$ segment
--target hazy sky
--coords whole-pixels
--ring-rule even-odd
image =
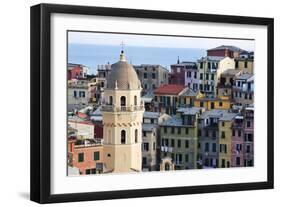
[[[246,40],[224,39],[205,38],[187,37],[182,37],[160,36],[142,35],[120,34],[99,33],[85,32],[68,32],[69,43],[87,44],[108,45],[119,45],[120,46],[123,41],[125,45],[124,47],[129,46],[159,47],[186,48],[197,48],[210,49],[222,45],[233,45],[241,48],[242,49],[250,51],[254,51],[254,40]]]

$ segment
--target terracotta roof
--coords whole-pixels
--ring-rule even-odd
[[[77,116],[80,118],[85,119],[89,116],[88,115],[80,112],[77,112]]]
[[[155,90],[154,91],[155,94],[162,94],[173,95],[177,95],[186,87],[182,85],[170,84],[164,84],[162,85],[158,88]]]

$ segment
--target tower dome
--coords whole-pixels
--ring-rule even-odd
[[[139,80],[136,72],[132,65],[127,62],[125,58],[123,50],[122,49],[120,56],[120,60],[116,63],[114,63],[111,67],[111,71],[107,79],[107,84],[106,88],[109,89],[118,89],[125,90],[129,89],[133,90],[137,90],[141,89],[141,84]]]

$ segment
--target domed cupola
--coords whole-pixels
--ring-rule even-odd
[[[111,72],[107,78],[107,82],[106,89],[112,90],[110,89],[129,90],[140,90],[141,88],[141,84],[139,80],[136,72],[132,65],[127,62],[124,53],[122,49],[120,56],[120,60],[116,63],[114,63],[111,67]]]

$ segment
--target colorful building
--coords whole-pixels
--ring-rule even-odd
[[[197,159],[198,139],[197,120],[200,115],[204,109],[202,108],[190,107],[192,108],[179,108],[177,115],[172,117],[166,121],[160,124],[161,130],[161,158],[162,162],[169,157],[174,165],[174,170],[193,169],[197,168]],[[163,167],[163,163],[161,166]]]
[[[231,131],[232,123],[231,125],[232,119],[237,115],[233,113],[230,113],[226,110],[220,110],[214,109],[209,111],[205,111],[198,119],[198,129],[199,147],[198,164],[203,168],[230,167],[231,163],[230,164],[231,156],[231,145],[232,129]]]
[[[186,61],[180,62],[180,60],[178,58],[177,64],[172,64],[171,66],[171,70],[170,83],[172,84],[188,86],[188,84],[190,88],[194,89],[194,87],[198,89],[197,69],[197,65],[196,62],[190,62]]]
[[[143,118],[142,131],[142,170],[145,171],[154,171],[159,169],[160,157],[159,155],[160,151],[160,129],[159,124],[160,124],[164,121],[170,118],[170,116],[164,113],[154,112],[144,112]]]
[[[239,57],[239,56],[244,50],[235,46],[229,45],[222,45],[208,50],[207,51],[207,56],[215,56],[226,57],[235,58]]]
[[[237,76],[235,80],[235,84],[233,87],[233,94],[235,105],[246,106],[246,107],[253,104],[254,102],[254,75],[250,74],[242,74],[238,76]]]
[[[235,85],[235,81],[236,77],[242,74],[242,70],[236,69],[229,69],[225,71],[221,73],[221,74],[218,85],[217,86],[218,94],[216,95],[221,96],[227,96],[231,99],[233,99],[233,86]]]
[[[203,107],[207,110],[219,109],[226,110],[230,109],[231,107],[231,101],[229,97],[227,96],[222,96],[220,97],[214,98],[208,97],[204,97],[196,98],[194,101],[194,106],[197,107]]]
[[[168,84],[167,85],[163,85],[154,91],[154,111],[167,113],[168,114],[173,115],[171,114],[176,114],[177,109],[181,107],[191,107],[195,106],[200,107],[200,106],[195,105],[196,100],[201,99],[205,97],[199,90],[195,91],[185,86],[180,85]]]
[[[244,74],[245,73],[254,74],[254,52],[250,52],[244,51],[242,53],[241,52],[237,58],[235,58],[235,68],[238,69],[242,70]]]
[[[71,167],[79,169],[79,173],[82,174],[96,174],[103,173],[103,148],[102,144],[92,139],[76,139],[78,138],[71,136],[73,137],[68,137],[68,163]],[[72,175],[69,172],[68,175]]]
[[[225,71],[229,69],[234,69],[235,66],[234,59],[229,57],[219,56],[209,56],[205,57],[202,57],[202,58],[198,60],[199,82],[199,90],[207,96],[214,97],[217,95],[217,87],[221,74]]]
[[[168,77],[169,71],[164,67],[160,65],[144,64],[140,65],[134,65],[134,67],[138,75],[139,80],[141,81],[142,87],[142,95],[151,94],[153,94],[153,91],[161,85],[164,84],[168,84]]]

